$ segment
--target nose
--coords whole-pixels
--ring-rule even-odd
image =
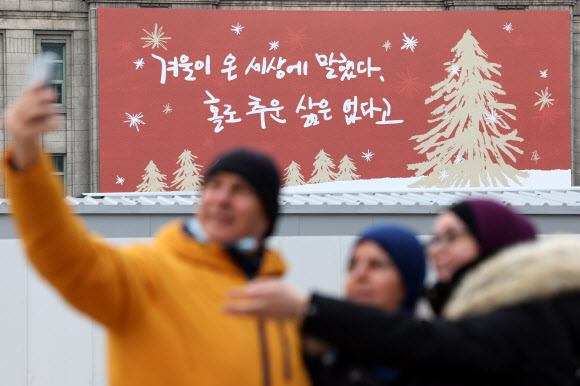
[[[440,242],[439,244],[433,244],[429,245],[426,251],[428,257],[434,266],[437,267],[441,262],[442,257],[444,256],[444,251],[443,246]]]
[[[433,240],[427,244],[426,252],[429,257],[435,257],[435,255],[438,255],[443,248],[444,244],[441,240]]]
[[[367,267],[362,264],[357,264],[352,268],[350,273],[355,281],[362,281],[366,280],[368,272],[368,271]]]
[[[221,187],[215,190],[214,195],[214,199],[216,203],[222,206],[226,205],[229,203],[231,196],[231,190],[224,186]]]
[[[202,205],[208,205],[222,207],[228,206],[231,198],[231,191],[225,187],[222,186],[218,187],[213,187],[206,189],[202,192],[201,201]]]

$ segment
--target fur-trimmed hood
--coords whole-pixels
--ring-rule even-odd
[[[486,313],[499,308],[531,300],[547,299],[567,292],[580,291],[580,236],[551,236],[539,241],[522,244],[508,249],[478,266],[463,279],[444,309],[443,316],[447,319],[453,320],[468,316]]]

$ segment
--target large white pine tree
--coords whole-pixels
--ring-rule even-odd
[[[499,69],[502,65],[486,61],[488,56],[480,47],[477,41],[468,29],[462,38],[452,50],[455,54],[453,59],[445,64],[448,75],[443,81],[432,86],[433,95],[426,99],[426,105],[439,99],[442,103],[430,113],[436,117],[427,121],[437,125],[425,134],[410,137],[420,143],[414,149],[426,155],[427,161],[407,165],[409,170],[416,170],[415,176],[424,176],[410,187],[467,187],[510,185],[508,178],[521,186],[519,178],[528,177],[528,173],[520,171],[507,163],[505,157],[516,163],[515,153],[522,154],[522,150],[512,143],[524,141],[517,135],[517,130],[511,128],[505,119],[516,120],[515,116],[508,111],[517,109],[515,105],[499,102],[496,97],[506,95],[500,84],[492,80],[492,75],[501,76]]]
[[[335,166],[332,160],[329,155],[325,153],[322,148],[315,158],[314,166],[314,170],[308,183],[318,183],[329,182],[333,181],[337,177],[337,173],[332,170]]]
[[[341,160],[338,169],[339,169],[338,174],[335,180],[338,181],[345,181],[356,180],[360,178],[360,175],[355,174],[356,168],[353,161],[346,154]]]
[[[289,187],[287,186],[292,186],[303,185],[305,182],[304,178],[300,171],[301,170],[300,165],[293,161],[292,161],[290,165],[285,169],[284,178],[284,186]]]
[[[167,188],[167,184],[162,181],[166,179],[166,175],[161,174],[154,162],[151,160],[145,169],[146,173],[142,176],[143,182],[137,186],[137,192],[159,192],[163,191]]]
[[[176,163],[180,165],[180,168],[173,173],[175,177],[171,184],[172,187],[176,186],[177,190],[186,191],[197,191],[201,190],[204,176],[199,174],[199,172],[203,166],[195,163],[195,161],[198,157],[192,154],[190,150],[185,150],[178,158]]]

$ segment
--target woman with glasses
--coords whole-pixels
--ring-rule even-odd
[[[382,310],[315,294],[307,295],[275,280],[253,283],[232,292],[226,311],[232,314],[299,319],[302,323],[302,332],[321,339],[361,362],[376,363],[395,367],[425,384],[476,385],[555,385],[570,386],[579,384],[578,359],[580,355],[580,237],[554,237],[509,248],[504,247],[533,237],[533,228],[527,219],[498,204],[479,201],[469,201],[454,207],[437,218],[434,228],[435,237],[428,248],[441,278],[436,297],[444,308],[441,319],[430,321],[418,320],[404,313]]]
[[[437,273],[438,282],[432,289],[427,292],[427,296],[435,313],[439,315],[454,290],[466,274],[494,254],[505,248],[521,242],[535,240],[536,232],[531,222],[524,216],[494,201],[479,199],[470,199],[453,205],[447,210],[438,215],[434,221],[433,230],[434,237],[427,247],[427,253]]]

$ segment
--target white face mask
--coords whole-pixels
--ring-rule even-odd
[[[246,237],[230,243],[224,245],[224,247],[228,247],[233,248],[241,252],[250,252],[255,251],[258,247],[258,243],[256,239],[252,237]],[[194,238],[198,241],[202,243],[206,244],[210,241],[199,223],[196,218],[188,219],[185,225],[187,229]]]

